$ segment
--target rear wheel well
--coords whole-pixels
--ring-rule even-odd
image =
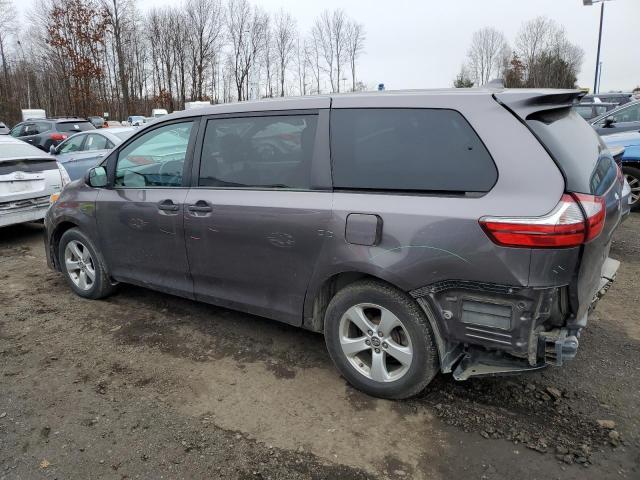
[[[67,231],[73,228],[77,228],[79,226],[72,222],[64,221],[57,225],[52,235],[50,248],[52,253],[51,257],[53,260],[56,269],[59,271],[61,270],[58,259],[58,252],[60,240],[63,234]]]
[[[624,170],[625,167],[628,167],[638,169],[640,170],[640,161],[624,161],[626,162],[622,162],[621,166]]]
[[[318,290],[315,296],[310,317],[306,317],[303,323],[303,327],[313,331],[320,332],[324,332],[324,319],[327,308],[330,302],[338,291],[355,282],[365,279],[375,280],[389,285],[397,289],[396,286],[384,280],[372,275],[360,272],[343,272],[334,275],[327,279]]]

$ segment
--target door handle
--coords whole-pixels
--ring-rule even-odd
[[[158,209],[164,211],[178,211],[179,209],[179,205],[175,204],[172,200],[168,199],[164,200],[158,204]]]
[[[213,209],[206,201],[200,200],[194,204],[186,206],[188,210],[192,212],[211,212]]]

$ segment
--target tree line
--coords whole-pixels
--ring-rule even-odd
[[[0,88],[0,119],[12,124],[20,120],[20,108],[42,108],[51,116],[76,115],[85,117],[110,112],[110,118],[121,120],[135,114],[148,115],[152,108],[165,108],[171,111],[183,109],[187,101],[209,101],[219,103],[269,97],[361,90],[365,88],[357,75],[358,60],[364,52],[366,36],[363,25],[348,17],[343,10],[325,11],[317,18],[309,32],[301,32],[294,17],[287,11],[268,12],[246,0],[186,0],[178,5],[139,11],[134,0],[39,0],[33,13],[21,22],[11,0],[0,0],[0,60],[2,64]]]
[[[538,17],[523,24],[512,48],[503,33],[491,27],[485,27],[473,33],[466,60],[454,81],[454,87],[464,87],[481,86],[494,79],[502,79],[507,88],[575,88],[578,75],[583,61],[584,53],[581,47],[570,42],[563,27],[547,17]]]

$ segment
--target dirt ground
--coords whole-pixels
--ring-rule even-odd
[[[263,319],[125,285],[108,301],[86,301],[74,295],[59,274],[49,271],[45,264],[41,226],[33,224],[0,229],[0,479],[218,479],[460,479],[639,479],[640,469],[640,215],[634,214],[617,232],[611,255],[623,262],[617,280],[589,322],[577,358],[568,366],[520,376],[477,379],[458,384],[449,376],[440,376],[419,398],[398,402],[374,399],[350,388],[331,365],[321,336]]]

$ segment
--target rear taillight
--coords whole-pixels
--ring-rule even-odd
[[[606,216],[606,203],[604,197],[585,194],[574,193],[571,195],[579,201],[584,211],[586,218],[585,222],[587,231],[586,230],[585,242],[589,242],[599,236],[604,227]]]
[[[595,238],[600,234],[604,226],[606,210],[604,198],[590,195],[573,193],[563,195],[555,208],[548,214],[542,217],[516,217],[512,218],[494,217],[484,217],[479,220],[480,225],[492,241],[500,246],[527,248],[566,248],[578,246]]]
[[[66,139],[67,137],[67,135],[60,133],[51,133],[50,135],[50,139],[56,141],[61,141]]]

